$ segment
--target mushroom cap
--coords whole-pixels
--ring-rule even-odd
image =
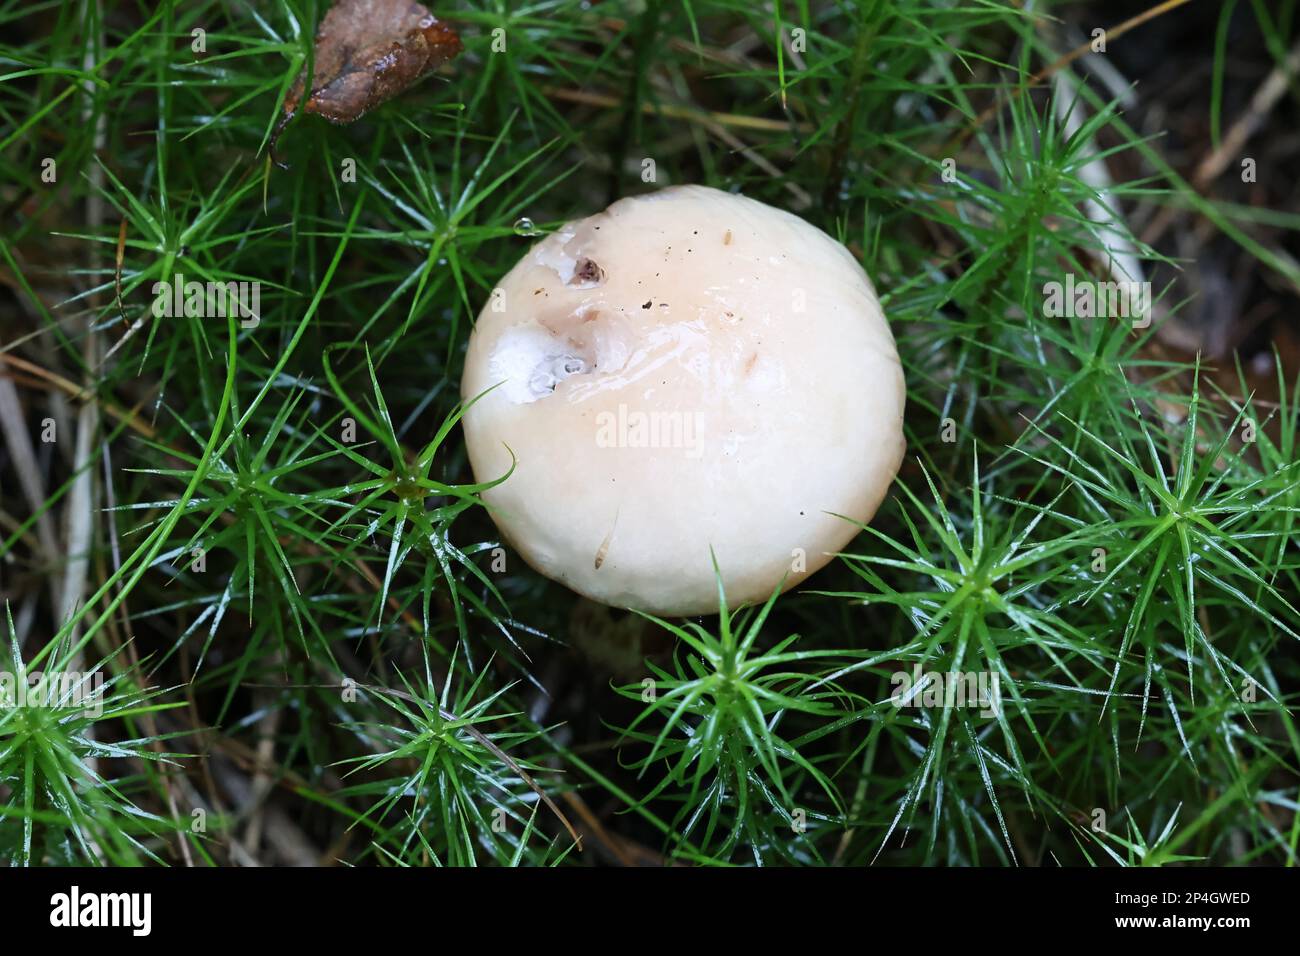
[[[894,341],[871,282],[851,254],[822,231],[793,215],[745,197],[699,186],[682,186],[617,201],[603,212],[569,223],[533,246],[494,290],[470,337],[461,389],[469,405],[462,420],[475,479],[484,483],[514,472],[482,496],[504,537],[537,571],[596,601],[668,616],[706,613],[718,610],[717,565],[730,607],[763,601],[782,583],[788,589],[827,563],[871,519],[897,471],[903,454],[904,380]]]

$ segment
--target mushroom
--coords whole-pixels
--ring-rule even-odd
[[[665,615],[701,614],[718,609],[718,573],[731,606],[765,600],[778,586],[789,588],[824,565],[872,518],[898,469],[903,453],[904,380],[896,348],[873,286],[854,256],[824,232],[789,213],[736,194],[686,185],[617,201],[603,212],[567,224],[532,247],[494,290],[470,337],[462,385],[466,447],[478,482],[506,478],[482,495],[505,539],[540,573],[602,603]]]

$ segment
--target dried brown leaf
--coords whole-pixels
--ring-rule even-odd
[[[399,94],[429,72],[454,58],[464,48],[456,31],[433,16],[422,4],[407,0],[341,0],[327,12],[316,34],[311,94],[302,103],[307,71],[299,76],[285,98],[286,119],[300,108],[337,124],[351,123],[374,107]]]

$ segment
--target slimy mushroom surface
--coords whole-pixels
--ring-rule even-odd
[[[475,479],[484,483],[516,470],[482,496],[505,539],[539,572],[601,603],[667,615],[699,614],[718,610],[715,556],[730,606],[765,600],[782,581],[787,589],[824,565],[874,515],[902,461],[904,380],[895,345],[871,282],[851,253],[820,230],[791,214],[745,197],[689,185],[617,201],[603,212],[568,224],[534,245],[493,291],[470,338],[461,388],[470,406],[462,419]]]

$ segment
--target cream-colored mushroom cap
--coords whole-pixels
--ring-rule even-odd
[[[505,539],[538,571],[599,602],[662,614],[704,614],[718,609],[713,553],[731,606],[764,600],[783,582],[789,588],[824,565],[875,513],[903,457],[904,380],[895,345],[871,282],[853,256],[824,232],[793,215],[745,197],[696,185],[620,200],[601,213],[570,223],[536,244],[493,290],[469,341],[461,393],[473,402],[462,419],[473,472],[480,483],[511,475],[483,496]]]

